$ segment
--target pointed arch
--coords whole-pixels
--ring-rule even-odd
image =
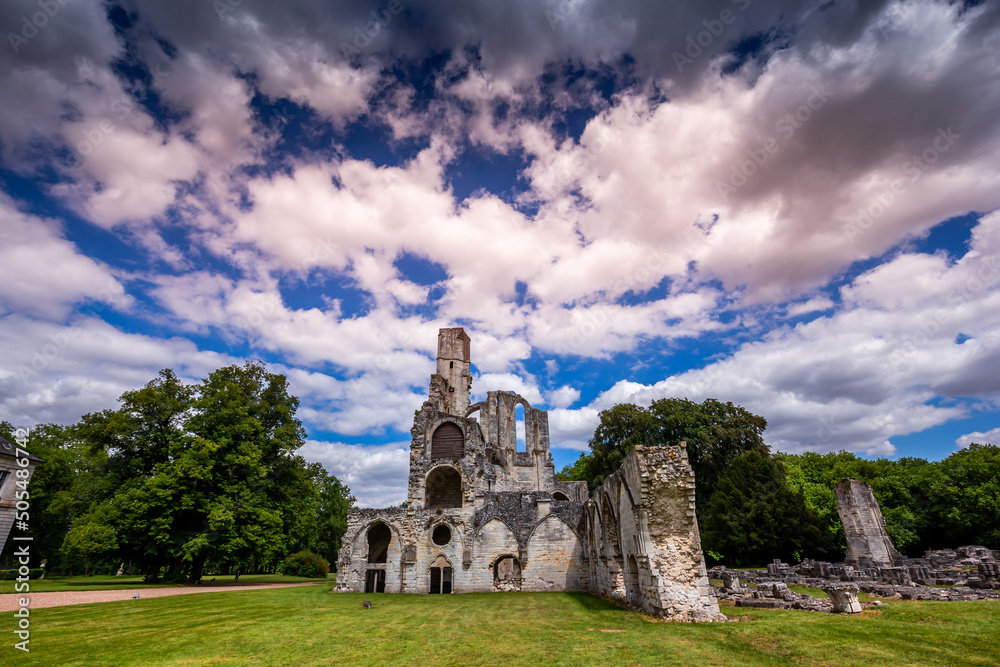
[[[465,436],[464,431],[457,423],[446,421],[437,426],[431,435],[431,460],[450,459],[459,459],[464,457],[465,449]]]
[[[585,555],[583,542],[573,528],[562,518],[554,514],[550,514],[534,526],[525,548],[526,562],[522,564],[522,590],[529,591],[560,590],[572,591],[585,589],[586,582]]]

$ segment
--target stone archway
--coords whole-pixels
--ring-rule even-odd
[[[499,592],[517,592],[521,590],[522,580],[522,574],[520,561],[514,555],[504,555],[497,559],[493,566],[493,590]]]
[[[461,473],[449,466],[440,466],[431,471],[426,479],[425,488],[425,500],[424,505],[425,509],[462,508],[462,484]]]

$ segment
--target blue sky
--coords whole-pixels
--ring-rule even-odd
[[[731,1],[659,3],[638,1],[309,3],[226,2],[54,3],[15,0],[0,8],[6,41],[0,48],[0,416],[20,426],[74,422],[170,367],[193,382],[225,364],[258,357],[289,377],[309,439],[302,453],[344,479],[364,506],[397,503],[405,496],[409,426],[426,393],[438,327],[464,326],[472,338],[474,392],[513,389],[549,412],[557,468],[576,459],[606,407],[670,396],[731,400],[767,418],[767,443],[785,452],[850,450],[864,456],[941,458],[972,441],[1000,442],[1000,118],[1000,12],[996,3]]]

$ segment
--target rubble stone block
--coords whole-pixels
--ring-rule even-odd
[[[832,604],[834,613],[861,613],[862,609],[861,605],[857,598],[858,590],[856,587],[826,587],[822,589],[829,595]]]

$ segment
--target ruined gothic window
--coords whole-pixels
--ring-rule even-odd
[[[564,493],[557,491],[553,493],[553,499],[557,501],[567,501],[570,499]]]
[[[433,470],[427,478],[425,493],[425,508],[430,509],[462,508],[462,495],[461,476],[458,471],[451,467],[443,466]]]
[[[386,563],[388,549],[391,539],[391,532],[387,525],[381,522],[373,525],[368,531],[368,563]]]
[[[523,405],[519,403],[515,405],[515,427],[516,451],[521,452],[528,452],[527,446],[525,427],[525,409]]]
[[[618,556],[622,555],[618,540],[618,528],[615,522],[613,513],[607,496],[603,496],[601,523],[602,530],[608,543],[612,548],[614,555]]]
[[[432,564],[429,572],[430,586],[428,592],[432,594],[450,594],[452,590],[452,574],[453,570],[449,561],[443,555],[439,555]]]
[[[433,433],[431,447],[431,460],[448,459],[458,459],[464,457],[464,435],[461,429],[455,423],[447,422],[440,425]]]

